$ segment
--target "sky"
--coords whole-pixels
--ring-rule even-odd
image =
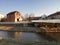
[[[46,14],[44,15],[48,15],[58,11],[60,11],[60,0],[0,0],[0,13],[4,15],[5,15],[10,12],[14,11],[18,11],[24,16],[26,14],[31,14],[32,13],[36,16],[40,16]]]

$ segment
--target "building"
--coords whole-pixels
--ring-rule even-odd
[[[57,12],[52,14],[51,14],[45,18],[49,19],[60,19],[60,11]]]
[[[0,22],[4,17],[4,15],[0,14]]]
[[[28,21],[35,20],[43,20],[43,18],[41,17],[28,17],[27,19]]]
[[[19,22],[23,20],[23,17],[20,15],[22,14],[17,11],[14,11],[7,14],[7,22]]]

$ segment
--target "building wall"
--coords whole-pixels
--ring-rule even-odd
[[[15,19],[14,14],[10,14],[12,15],[8,15],[7,18],[7,22],[14,22],[14,17]]]
[[[19,21],[20,13],[17,13],[16,11],[15,16],[15,22]]]
[[[23,19],[20,13],[16,11],[17,12],[11,13],[13,14],[8,14],[7,17],[7,22],[18,22],[23,20]]]

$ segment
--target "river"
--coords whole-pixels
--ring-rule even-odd
[[[22,41],[33,41],[45,43],[54,44],[54,45],[58,42],[51,40],[50,40],[46,38],[40,34],[29,32],[12,32],[4,31],[0,31],[0,38],[7,38],[16,39]]]

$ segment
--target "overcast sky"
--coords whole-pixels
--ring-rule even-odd
[[[31,14],[29,13],[33,13],[37,16],[43,15],[44,14],[48,15],[57,11],[60,11],[60,0],[0,0],[0,13],[6,15],[8,13],[12,11],[16,11],[16,10],[22,13],[22,15],[25,15],[26,13]]]

